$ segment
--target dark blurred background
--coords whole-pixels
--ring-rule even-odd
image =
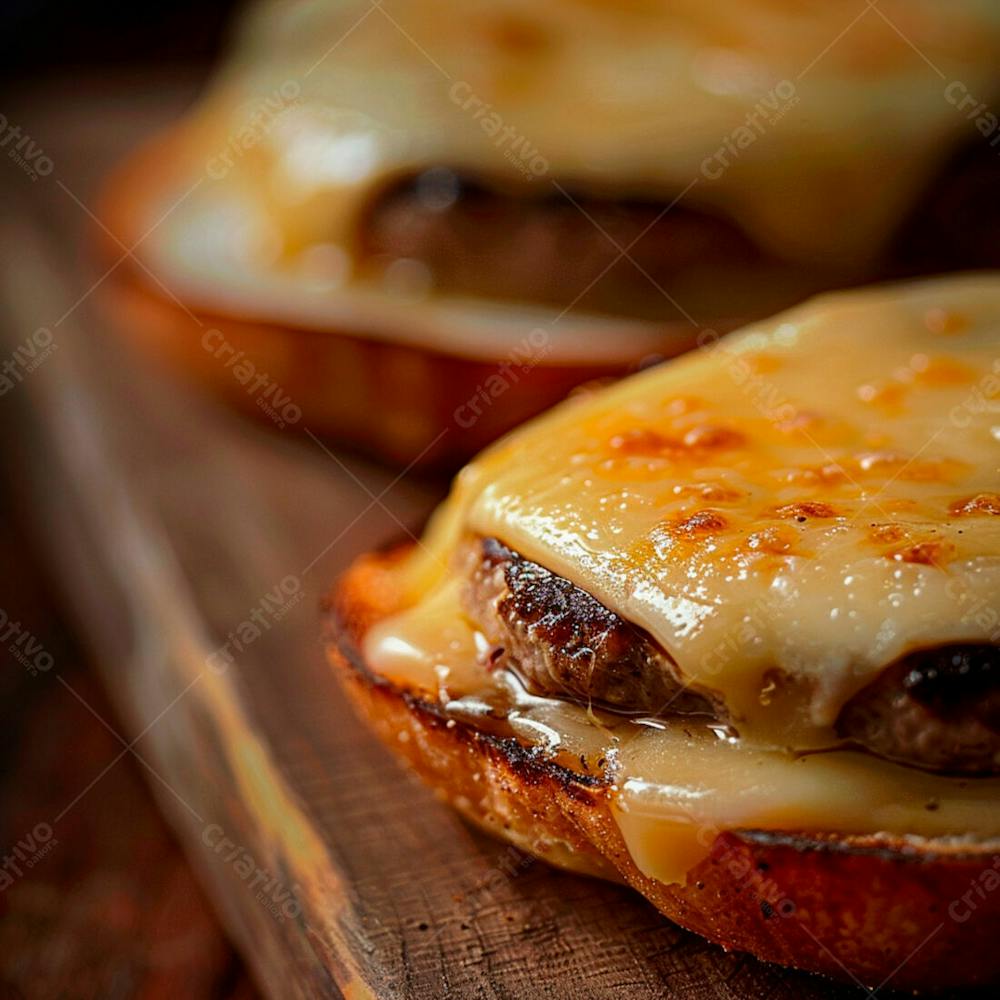
[[[39,553],[39,531],[19,485],[17,398],[1,398],[0,407],[0,612],[35,637],[52,656],[58,669],[33,674],[0,642],[0,853],[6,877],[0,875],[0,1000],[66,997],[210,997],[251,1000],[257,993],[152,799],[142,766],[123,746],[123,728],[62,609]],[[223,44],[234,3],[108,1],[100,4],[6,0],[0,7],[0,94],[17,93],[16,101],[0,97],[0,112],[31,130],[31,94],[63,95],[70,118],[77,84],[136,92],[166,78],[203,79]],[[25,834],[57,816],[61,818],[50,850],[28,869],[13,853]],[[27,193],[25,176],[12,164],[0,160],[0,186],[11,199]],[[61,198],[52,187],[38,197]]]
[[[217,53],[235,4],[230,0],[201,3],[184,0],[180,2],[128,2],[121,0],[101,3],[39,2],[32,0],[6,0],[0,7],[0,74],[6,81],[23,77],[23,81],[54,73],[88,72],[96,68],[140,67],[158,64],[203,64]]]

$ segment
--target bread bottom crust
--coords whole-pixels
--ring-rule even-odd
[[[560,867],[629,883],[672,921],[730,950],[742,951],[768,961],[874,987],[885,985],[919,991],[1000,983],[1000,890],[989,892],[987,871],[1000,872],[1000,844],[972,846],[951,841],[849,835],[742,830],[719,833],[682,886],[654,882],[635,867],[612,815],[608,788],[597,778],[578,774],[536,756],[516,741],[485,733],[444,715],[439,707],[396,687],[374,673],[361,655],[361,641],[367,629],[401,605],[391,569],[407,552],[407,547],[358,560],[325,601],[327,653],[359,715],[440,797],[480,827]]]
[[[186,310],[155,293],[124,264],[106,282],[99,299],[116,330],[152,358],[234,407],[273,423],[279,430],[305,428],[407,469],[450,472],[495,439],[558,402],[585,383],[626,374],[621,367],[539,366],[508,388],[496,405],[482,403],[483,388],[498,372],[498,363],[473,360],[387,340],[376,340],[344,331],[306,329]],[[225,360],[245,357],[276,391],[269,393],[253,388],[261,382],[236,376]],[[224,358],[217,352],[225,344]]]

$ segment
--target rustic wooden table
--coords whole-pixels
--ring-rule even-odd
[[[0,482],[0,604],[3,635],[16,623],[4,645],[0,685],[0,845],[5,858],[0,893],[0,996],[7,1000],[125,996],[151,1000],[169,996],[216,997],[222,1000],[252,1000],[257,994],[244,965],[228,940],[142,779],[144,768],[123,746],[122,728],[95,676],[51,602],[48,585],[38,574],[37,558],[20,533],[27,513],[8,506],[9,484]]]
[[[185,93],[146,81],[141,95],[133,85],[78,86],[73,100],[28,94],[19,120],[54,161],[51,175],[8,196],[2,217],[6,352],[39,327],[52,328],[58,348],[9,395],[17,407],[14,463],[64,596],[99,665],[106,688],[144,763],[143,772],[221,917],[265,992],[274,997],[524,997],[839,1000],[869,993],[732,956],[671,925],[625,888],[559,873],[471,830],[409,778],[354,719],[320,655],[317,606],[325,588],[352,556],[418,525],[443,488],[365,462],[303,435],[253,425],[174,383],[115,339],[93,312],[90,288],[102,278],[68,253],[87,224],[98,176],[128,145],[181,107]],[[55,837],[68,836],[61,822],[52,821]],[[201,995],[193,979],[183,995]]]

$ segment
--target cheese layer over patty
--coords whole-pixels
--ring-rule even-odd
[[[672,198],[691,187],[691,203],[711,205],[733,216],[764,245],[787,257],[851,260],[875,251],[960,136],[978,137],[966,111],[956,107],[967,94],[987,104],[995,97],[1000,11],[992,0],[882,0],[876,13],[862,0],[831,4],[825,0],[643,0],[618,5],[569,0],[471,0],[457,7],[446,0],[408,0],[373,9],[367,0],[267,0],[248,18],[230,61],[201,110],[217,148],[204,147],[210,172],[253,186],[270,202],[286,239],[338,241],[371,191],[399,175],[438,165],[497,178],[515,188],[549,187],[552,177],[598,193]]]
[[[837,747],[832,726],[845,702],[895,660],[912,650],[952,643],[997,643],[1000,638],[1000,275],[978,275],[827,296],[720,340],[707,338],[701,350],[564,404],[500,441],[465,469],[401,574],[411,607],[372,630],[365,647],[373,668],[462,712],[462,701],[490,687],[489,648],[462,611],[456,557],[469,535],[489,536],[578,585],[625,619],[646,629],[672,656],[689,685],[722,695],[739,732],[737,741],[667,719],[623,722],[589,714],[585,707],[527,699],[510,722],[517,736],[569,757],[598,758],[615,783],[624,830],[634,853],[665,878],[680,877],[670,866],[697,853],[693,829],[741,824],[867,832],[1000,834],[998,779],[965,781],[929,775]],[[661,829],[649,816],[683,827],[687,838],[662,871]]]
[[[745,740],[800,749],[829,744],[831,727],[844,703],[894,660],[915,649],[944,643],[1000,641],[1000,277],[974,276],[825,297],[721,340],[707,338],[702,349],[594,394],[574,399],[502,440],[465,469],[435,520],[416,569],[421,590],[435,574],[449,575],[448,556],[465,533],[497,537],[513,550],[572,581],[626,620],[643,627],[669,652],[690,685],[722,693]]]

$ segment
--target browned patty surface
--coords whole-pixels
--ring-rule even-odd
[[[436,167],[385,192],[370,209],[359,233],[361,257],[375,270],[401,258],[425,263],[438,289],[449,293],[565,306],[571,303],[595,312],[649,319],[673,318],[674,309],[657,285],[667,286],[687,268],[758,262],[766,257],[738,228],[723,219],[682,206],[637,201],[575,197],[576,205],[548,181],[538,181],[540,196],[516,196],[493,190]]]
[[[534,693],[602,705],[620,711],[648,715],[705,713],[727,723],[724,705],[685,687],[674,660],[648,633],[624,620],[576,585],[517,554],[492,537],[471,546],[466,574],[466,608],[495,649],[494,660],[517,672]],[[839,736],[886,758],[935,771],[975,774],[1000,773],[1000,648],[971,644],[946,646],[916,651],[893,664],[846,705],[836,725]]]
[[[383,275],[393,262],[402,259],[424,263],[434,287],[446,293],[565,306],[626,317],[666,320],[682,315],[667,295],[678,279],[695,272],[714,274],[755,273],[763,283],[778,283],[791,272],[804,273],[803,266],[781,261],[758,245],[732,221],[684,201],[600,197],[573,190],[570,180],[556,186],[550,177],[537,178],[526,196],[440,166],[405,178],[378,194],[362,218],[357,245],[363,265],[373,276]],[[871,273],[816,273],[807,285],[792,284],[798,298],[842,282],[908,276],[951,270],[1000,266],[1000,243],[994,237],[1000,217],[1000,158],[986,141],[973,141],[958,149],[914,205]],[[718,309],[706,321],[741,315],[732,311],[734,289],[728,286],[718,290]],[[771,311],[792,303],[774,300]]]
[[[645,631],[621,619],[585,591],[539,565],[518,556],[495,539],[484,539],[472,557],[466,593],[468,609],[496,649],[504,651],[495,659],[517,672],[534,692],[604,705],[620,710],[655,716],[664,712],[718,714],[717,710],[705,697],[684,687],[671,657]]]
[[[839,733],[880,755],[934,770],[974,773],[1000,773],[1000,649],[990,645],[956,644],[915,651],[893,664],[845,706],[836,725]]]

